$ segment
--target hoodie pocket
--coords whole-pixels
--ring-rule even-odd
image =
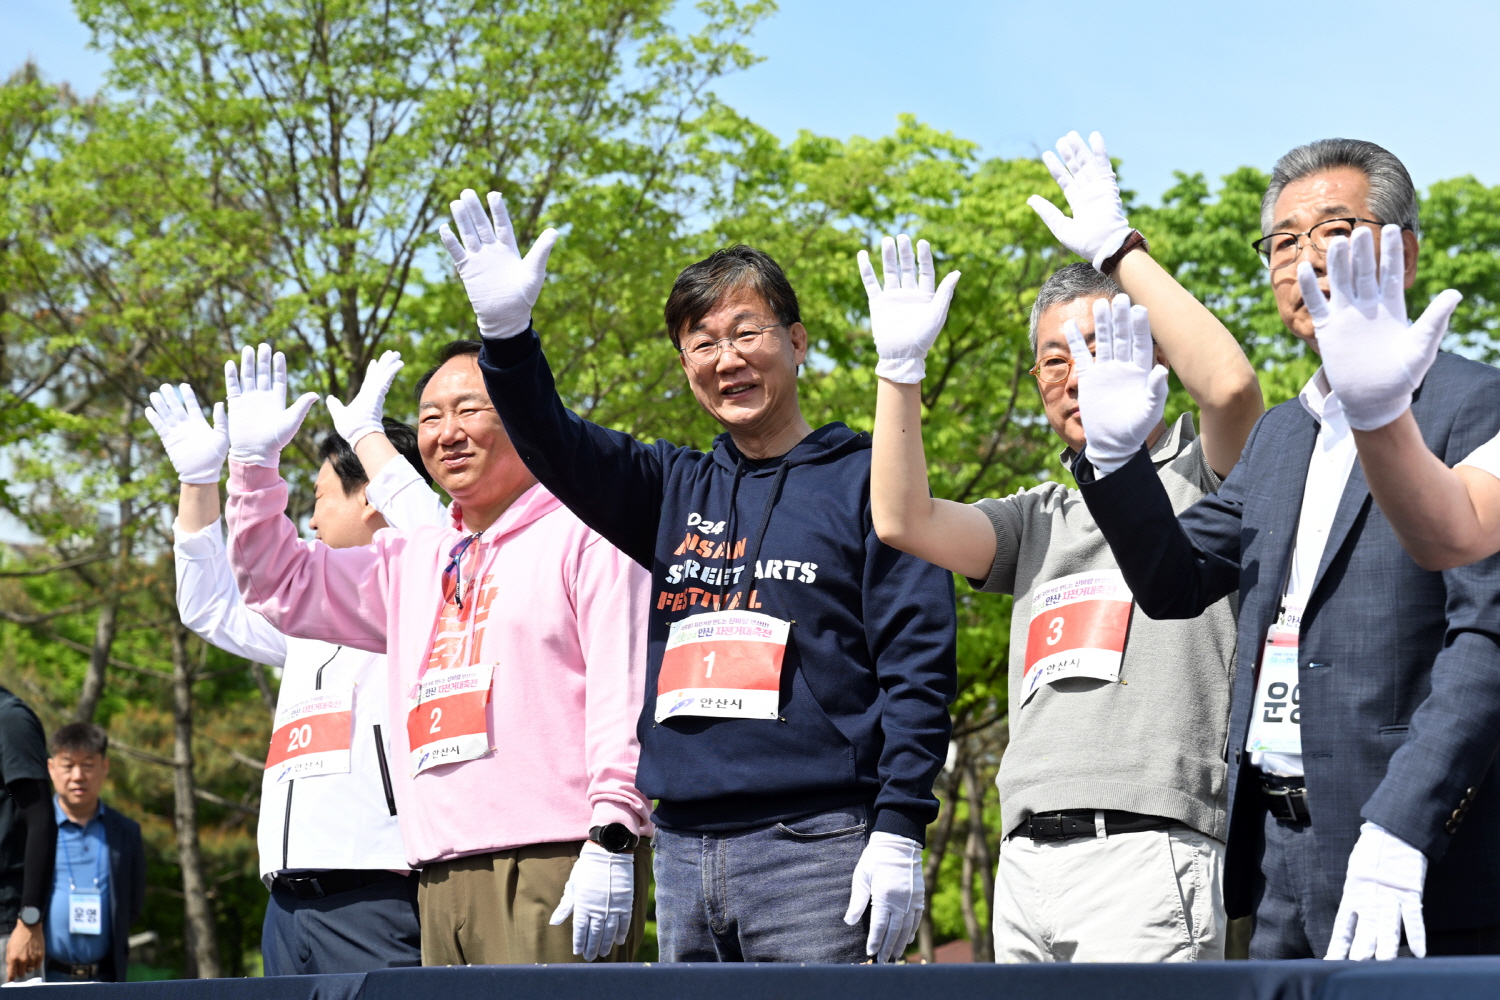
[[[804,676],[799,655],[792,677],[792,695],[782,712],[785,723],[804,738],[810,764],[814,758],[837,755],[843,766],[841,775],[826,774],[820,784],[830,787],[839,787],[854,783],[857,779],[856,751],[852,742],[833,722],[824,710]]]

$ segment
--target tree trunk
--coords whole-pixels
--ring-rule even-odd
[[[87,670],[74,714],[74,721],[92,722],[105,687],[107,667],[116,633],[119,604],[119,596],[115,593],[103,606],[99,612]]]
[[[983,813],[988,784],[979,780],[977,765],[972,755],[966,759],[963,769],[969,803],[969,836],[965,851],[964,896],[969,899],[972,891],[972,874],[976,869],[979,876],[981,897],[985,903],[985,917],[981,922],[975,913],[978,937],[971,934],[974,962],[994,962],[993,936],[994,872]],[[969,910],[965,910],[966,922]]]
[[[221,974],[214,920],[210,905],[198,834],[197,802],[192,749],[193,723],[192,688],[194,676],[187,649],[187,630],[178,623],[172,630],[173,682],[173,705],[175,736],[174,767],[174,815],[185,905],[185,952],[188,978],[219,978]]]
[[[925,907],[919,923],[918,936],[919,953],[922,960],[929,963],[935,962],[934,928],[932,918],[932,900],[937,887],[940,870],[955,821],[959,795],[961,769],[956,761],[954,767],[945,773],[945,785],[940,798],[940,813],[934,834],[929,840],[924,867]]]
[[[250,660],[249,667],[251,675],[256,685],[268,713],[274,718],[276,707],[276,698],[271,689],[265,668],[262,664]]]

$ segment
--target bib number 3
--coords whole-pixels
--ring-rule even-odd
[[[1071,678],[1086,678],[1116,683],[1119,679],[1133,599],[1119,570],[1099,570],[1057,578],[1037,587],[1033,594],[1022,687],[1022,704],[1027,704],[1043,684]]]

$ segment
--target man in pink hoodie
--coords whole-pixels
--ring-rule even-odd
[[[295,433],[314,395],[286,407],[285,359],[263,344],[256,359],[247,347],[241,367],[227,363],[230,441],[229,552],[245,602],[284,633],[388,654],[394,788],[408,863],[420,872],[423,964],[498,964],[632,958],[642,922],[645,883],[650,805],[633,785],[639,750],[634,726],[642,704],[647,574],[577,519],[527,472],[495,413],[477,367],[478,343],[457,342],[419,383],[418,446],[425,464],[453,501],[449,526],[379,531],[370,546],[339,549],[300,540],[285,511],[288,488],[277,472],[279,452]]]

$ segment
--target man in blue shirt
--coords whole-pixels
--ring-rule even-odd
[[[51,982],[117,981],[125,979],[130,925],[141,913],[145,886],[145,860],[139,824],[103,806],[99,795],[109,771],[107,734],[92,723],[76,722],[57,729],[50,742],[49,772],[55,790],[54,813],[58,831],[52,890],[46,922],[46,979]]]

